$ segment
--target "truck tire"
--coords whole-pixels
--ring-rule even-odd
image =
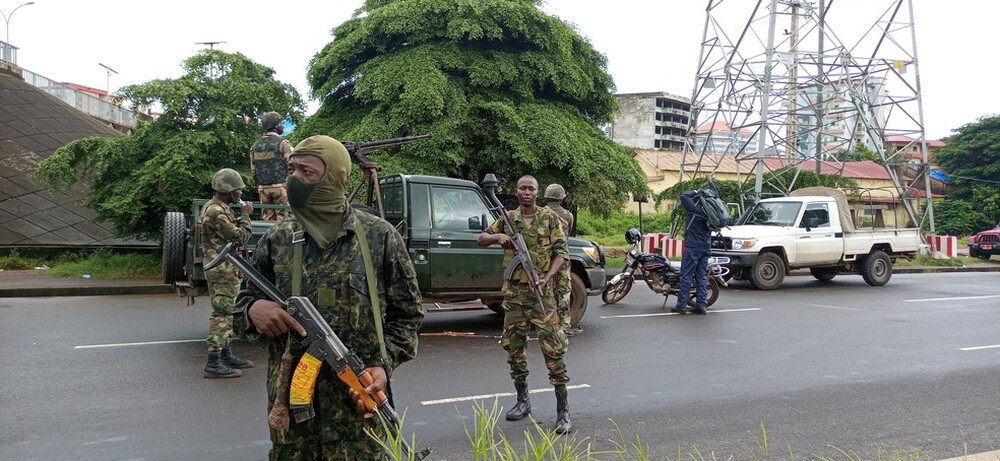
[[[720,294],[721,288],[717,281],[713,278],[709,276],[707,288],[708,294],[706,301],[706,307],[711,307],[717,300]],[[693,280],[688,302],[688,306],[693,307],[697,307],[696,291],[697,287],[695,282]]]
[[[570,283],[571,281],[571,296],[569,310],[571,325],[577,325],[584,315],[586,311],[588,303],[588,296],[586,286],[581,277],[576,274],[571,272]]]
[[[603,302],[607,305],[612,305],[618,302],[626,296],[632,287],[634,279],[633,277],[623,277],[613,283],[608,283],[602,291],[601,295]]]
[[[838,273],[838,269],[834,268],[811,268],[810,271],[813,277],[817,280],[824,282],[832,280]]]
[[[888,282],[892,274],[892,261],[886,253],[877,249],[865,257],[861,264],[859,271],[866,283],[872,286],[883,286]]]
[[[168,212],[165,216],[164,221],[164,225],[162,251],[162,270],[164,283],[171,284],[176,281],[184,279],[184,275],[186,236],[186,222],[184,214],[180,212]]]
[[[781,284],[785,275],[786,267],[784,262],[780,255],[772,252],[766,252],[759,255],[750,271],[749,280],[754,287],[761,290],[770,290],[777,289]]]

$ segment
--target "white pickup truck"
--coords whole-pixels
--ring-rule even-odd
[[[713,255],[730,257],[729,269],[733,277],[749,281],[756,289],[769,290],[778,288],[791,269],[809,268],[813,277],[821,281],[829,281],[839,273],[860,274],[870,286],[883,286],[891,277],[893,260],[902,257],[910,259],[916,255],[922,243],[920,230],[915,228],[855,228],[845,194],[837,189],[823,188],[809,188],[795,191],[787,197],[766,199],[757,202],[741,219],[737,224],[721,230],[720,235],[713,238]]]

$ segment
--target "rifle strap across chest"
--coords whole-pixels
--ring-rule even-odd
[[[377,283],[371,253],[366,234],[359,220],[355,214],[354,221],[360,249],[364,263],[369,291],[369,298],[373,316],[373,320],[378,338],[381,356],[384,364],[388,359],[388,355],[386,350],[383,330],[382,317],[377,288]],[[292,296],[301,296],[301,283],[303,267],[304,230],[294,230],[292,239],[293,247],[292,284]]]

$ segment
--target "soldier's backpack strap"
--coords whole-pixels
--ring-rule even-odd
[[[378,297],[377,284],[374,268],[372,261],[372,257],[365,230],[356,215],[352,214],[356,229],[356,233],[364,262],[371,306],[382,359],[384,364],[388,362],[388,357],[383,334],[382,316]]]
[[[303,262],[304,231],[296,225],[293,229],[292,237],[293,251],[293,256],[291,282],[291,296],[301,296],[301,289]]]

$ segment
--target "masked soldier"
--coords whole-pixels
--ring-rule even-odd
[[[242,190],[245,186],[241,175],[233,169],[225,168],[215,173],[212,180],[212,187],[215,192],[214,197],[203,207],[200,220],[204,239],[203,247],[205,262],[214,259],[225,245],[231,242],[240,246],[246,245],[251,236],[251,225],[249,217],[253,209],[251,203],[241,201]],[[239,292],[241,278],[238,270],[227,261],[214,268],[205,272],[213,311],[210,318],[208,343],[208,360],[204,370],[204,378],[232,378],[241,376],[239,369],[252,367],[253,363],[233,355],[229,344],[232,333],[233,311],[236,296]],[[241,217],[237,218],[230,207],[232,203],[241,203]]]
[[[567,336],[571,336],[583,331],[578,325],[571,326],[571,318],[569,310],[571,298],[570,263],[567,259],[560,270],[553,289],[560,318],[561,325]],[[544,194],[545,207],[553,211],[559,218],[567,234],[571,236],[575,222],[573,214],[561,205],[566,197],[565,189],[559,184],[552,183],[546,188]]]
[[[276,112],[268,112],[263,115],[261,122],[265,131],[264,135],[253,144],[250,149],[251,171],[262,204],[279,204],[284,205],[288,204],[285,183],[288,158],[292,150],[290,143],[281,137],[283,130],[283,117]],[[277,210],[266,208],[262,210],[262,220],[279,220],[279,214]]]

